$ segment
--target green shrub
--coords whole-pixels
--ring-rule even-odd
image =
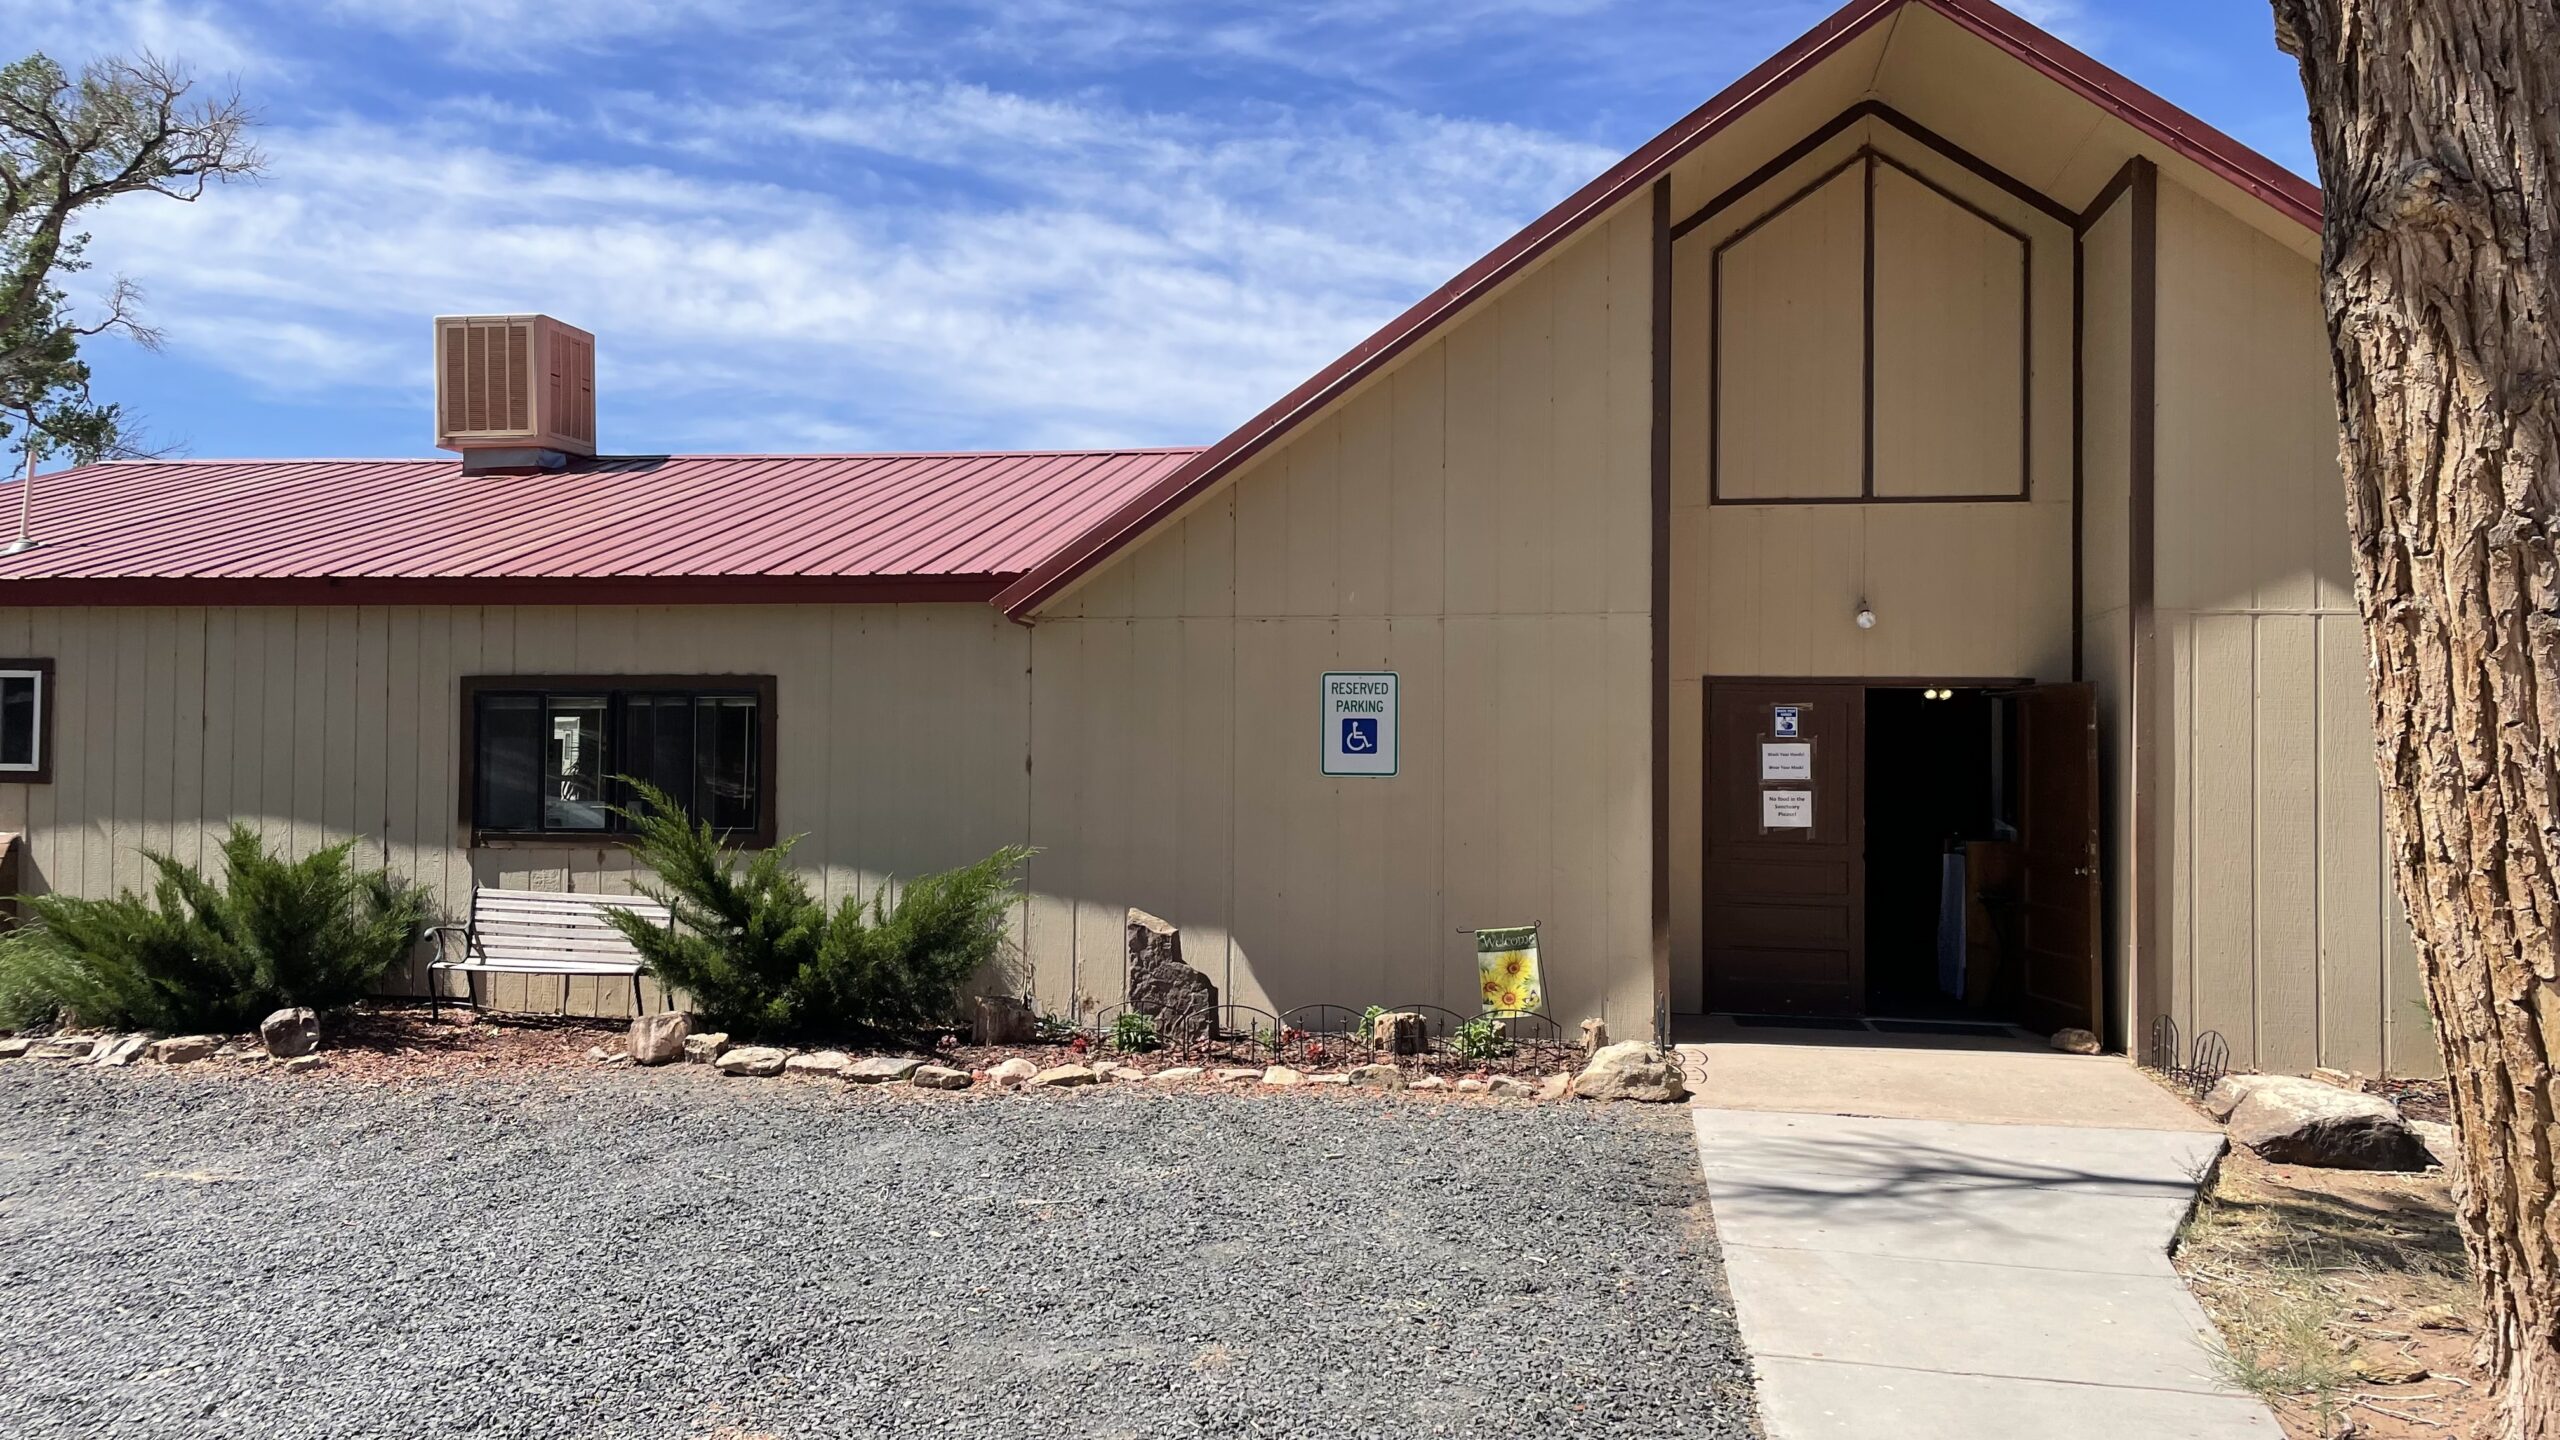
[[[1448,1044],[1451,1052],[1461,1058],[1480,1061],[1496,1059],[1508,1054],[1512,1048],[1510,1038],[1494,1020],[1479,1017],[1462,1023],[1451,1033]]]
[[[1160,1032],[1154,1017],[1140,1012],[1123,1012],[1113,1023],[1112,1046],[1118,1052],[1131,1054],[1153,1052],[1161,1045]]]
[[[1013,876],[1032,851],[1010,846],[972,865],[910,880],[891,901],[885,884],[866,897],[848,897],[831,915],[787,864],[793,840],[746,858],[656,787],[627,779],[640,803],[620,812],[633,826],[632,851],[659,879],[643,892],[669,906],[673,921],[668,927],[620,910],[607,916],[633,943],[658,979],[688,993],[693,1011],[713,1027],[752,1037],[834,1036],[867,1033],[903,1038],[953,1019],[963,987],[1003,949],[1006,912],[1015,895]]]
[[[270,854],[256,831],[235,822],[220,845],[222,872],[219,885],[168,855],[144,852],[156,873],[149,898],[126,891],[107,901],[55,895],[21,897],[28,924],[0,939],[0,993],[14,1005],[39,1003],[72,1012],[85,1024],[170,1031],[243,1032],[277,1009],[296,1005],[324,1010],[347,1005],[369,994],[415,945],[431,909],[425,892],[384,872],[351,866],[352,840],[292,862]]]

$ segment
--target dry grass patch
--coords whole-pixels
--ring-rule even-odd
[[[2398,1175],[2271,1165],[2242,1149],[2224,1161],[2180,1239],[2176,1263],[2221,1333],[2223,1377],[2267,1401],[2294,1440],[2462,1435],[2485,1410],[2482,1381],[2470,1360],[2474,1300],[2444,1172]]]

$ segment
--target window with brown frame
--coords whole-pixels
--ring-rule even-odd
[[[606,841],[630,829],[617,809],[632,803],[634,781],[647,781],[684,804],[692,815],[738,843],[761,847],[773,843],[774,678],[769,676],[664,677],[483,676],[463,680],[463,818],[475,837]]]
[[[54,660],[38,659],[0,659],[0,783],[49,783],[51,779]]]

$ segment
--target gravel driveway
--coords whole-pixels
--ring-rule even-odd
[[[0,1424],[13,1436],[242,1436],[885,1437],[1742,1436],[1751,1433],[1748,1375],[1712,1245],[1685,1110],[1577,1105],[1483,1106],[1335,1094],[1189,1095],[1105,1091],[990,1099],[718,1079],[696,1069],[375,1088],[335,1078],[85,1069],[0,1064]]]

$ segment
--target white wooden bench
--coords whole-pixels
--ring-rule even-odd
[[[645,962],[629,940],[605,919],[605,906],[632,912],[662,926],[672,922],[666,906],[647,897],[475,888],[467,924],[433,926],[439,956],[429,966],[430,1011],[440,1009],[439,971],[463,974],[470,1003],[478,1005],[477,989],[469,977],[487,974],[556,975],[562,979],[562,1010],[566,1011],[569,981],[581,977],[629,979],[635,1016],[644,1010],[640,981]]]

